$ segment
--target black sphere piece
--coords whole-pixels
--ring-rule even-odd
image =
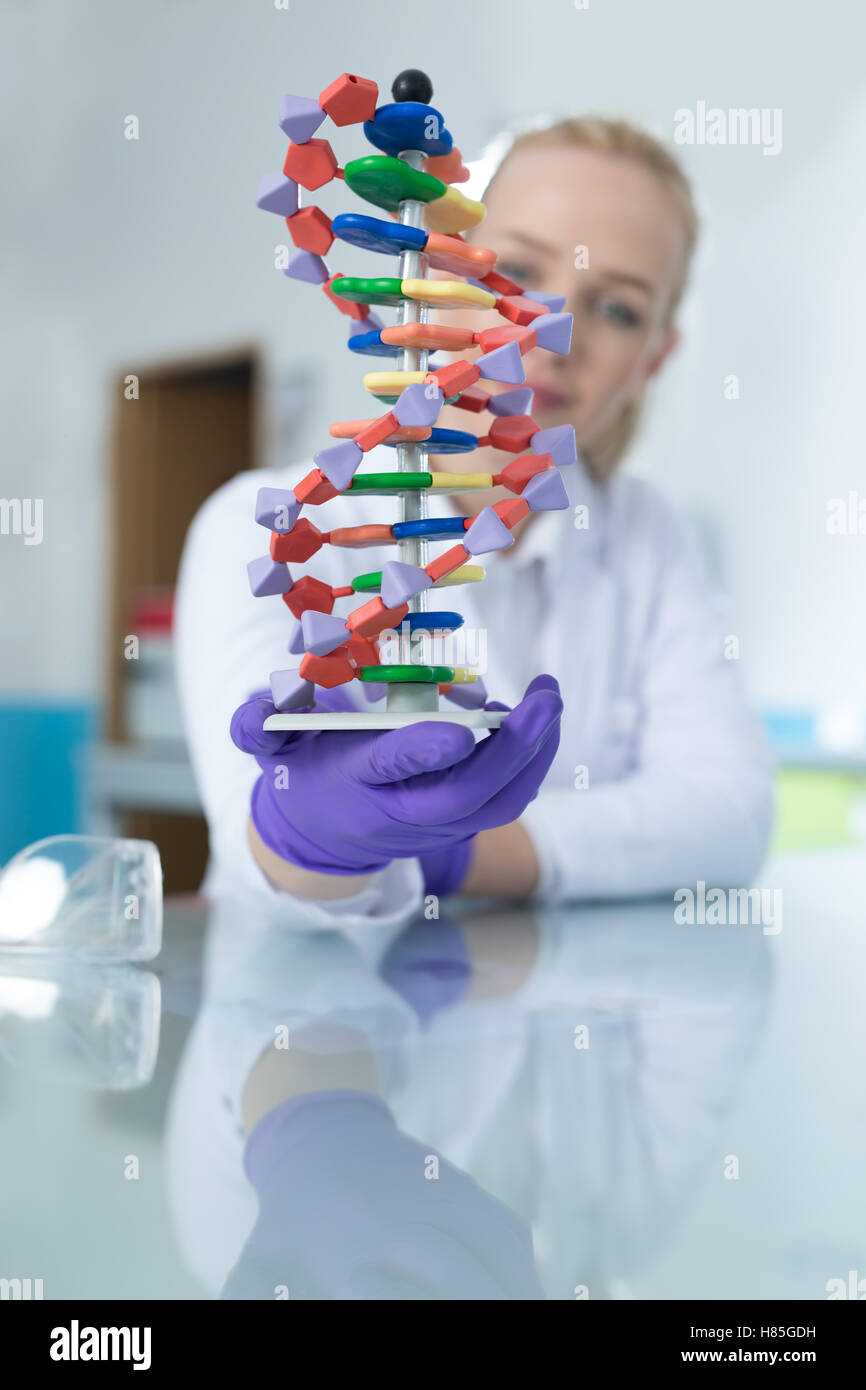
[[[392,84],[391,91],[394,102],[415,101],[428,105],[433,95],[433,85],[427,74],[418,69],[407,69],[398,74]]]

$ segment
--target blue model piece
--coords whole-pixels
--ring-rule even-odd
[[[396,357],[401,349],[381,342],[381,329],[368,332],[349,337],[347,344],[350,350],[363,355]]]
[[[444,454],[471,452],[478,448],[478,437],[470,432],[464,431],[433,427],[429,438],[421,441],[422,447],[432,451]]]
[[[394,256],[404,250],[423,250],[428,236],[427,230],[387,221],[362,214],[349,213],[337,215],[332,221],[331,228],[334,236],[349,244],[371,251]]]
[[[424,612],[410,612],[403,618],[402,622],[408,624],[410,632],[418,629],[425,630],[455,630],[461,627],[464,622],[463,616],[455,612],[444,611],[440,612],[422,611]]]
[[[447,155],[452,151],[453,140],[446,128],[441,113],[431,106],[416,101],[403,101],[377,107],[373,120],[364,122],[364,133],[369,142],[390,156],[397,157],[405,150],[420,151],[429,156]]]
[[[449,517],[447,518],[427,519],[396,523],[392,526],[392,533],[395,541],[415,537],[430,540],[442,540],[457,536],[465,535],[464,517]]]
[[[419,441],[421,447],[444,455],[474,451],[478,446],[478,438],[469,432],[433,427],[429,438]],[[388,447],[397,447],[397,443],[385,441]],[[353,338],[348,345],[352,346]]]

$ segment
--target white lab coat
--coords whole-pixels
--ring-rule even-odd
[[[542,864],[539,901],[644,896],[704,881],[715,886],[745,885],[753,878],[765,854],[772,818],[772,774],[758,726],[744,702],[736,660],[726,660],[722,614],[671,510],[650,484],[625,474],[599,485],[580,465],[563,470],[572,507],[535,517],[516,549],[481,557],[488,577],[481,583],[435,591],[436,604],[461,611],[477,640],[489,696],[515,704],[533,675],[548,671],[560,681],[565,706],[559,752],[541,792],[522,817]],[[177,668],[192,757],[211,831],[210,889],[255,888],[288,918],[299,914],[305,926],[361,919],[389,924],[416,911],[423,889],[418,861],[394,861],[357,897],[335,904],[296,904],[268,887],[248,848],[245,831],[250,790],[259,771],[253,759],[235,749],[227,736],[232,711],[252,692],[267,687],[270,672],[299,663],[286,651],[296,624],[279,597],[253,599],[247,585],[246,562],[267,552],[269,533],[254,522],[254,497],[261,486],[291,487],[312,465],[241,473],[208,499],[190,527],[181,569],[176,614]],[[382,566],[395,555],[393,546],[356,551],[326,546],[292,574],[310,573],[334,585]],[[341,496],[307,513],[321,529],[398,519],[396,497]],[[393,467],[393,451],[382,446],[367,457],[365,470]],[[439,496],[430,502],[433,515],[451,514],[451,499]],[[340,600],[336,611],[348,613],[358,600]]]

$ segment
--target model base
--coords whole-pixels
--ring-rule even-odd
[[[264,731],[339,730],[392,730],[427,721],[452,723],[475,729],[493,729],[499,727],[505,718],[507,711],[467,710],[456,708],[448,711],[397,711],[295,712],[276,713],[268,717],[263,724]]]

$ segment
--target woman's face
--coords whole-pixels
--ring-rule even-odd
[[[566,295],[565,311],[574,314],[573,346],[567,358],[537,349],[525,358],[527,384],[535,390],[533,416],[542,427],[573,423],[579,447],[590,445],[630,401],[634,400],[674,346],[677,334],[668,324],[668,312],[685,256],[685,235],[673,201],[654,176],[635,160],[572,147],[550,146],[517,151],[504,163],[485,200],[488,214],[471,239],[497,252],[497,269],[527,289]],[[483,328],[503,323],[497,312],[473,316],[473,327]],[[465,325],[460,310],[441,316]]]

